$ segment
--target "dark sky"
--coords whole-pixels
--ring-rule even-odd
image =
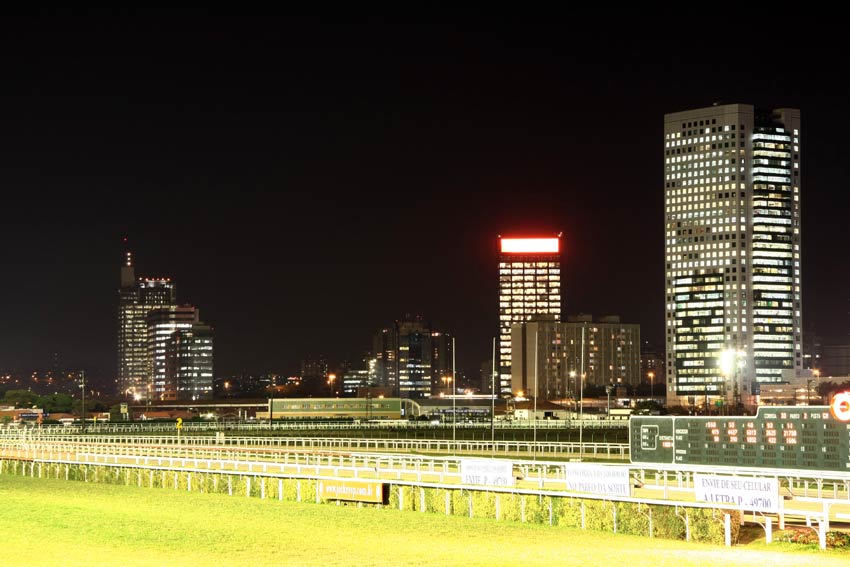
[[[710,49],[670,49],[671,43],[593,29],[567,33],[557,25],[411,25],[377,19],[357,24],[292,19],[231,21],[198,13],[180,19],[62,15],[5,22],[0,57],[0,186],[4,194],[0,248],[0,370],[49,369],[54,351],[66,366],[85,369],[105,380],[113,378],[121,236],[131,237],[140,275],[168,275],[177,281],[180,300],[200,307],[203,320],[216,326],[216,375],[253,371],[296,372],[302,356],[323,353],[336,362],[367,350],[372,332],[407,313],[422,314],[438,329],[457,335],[459,365],[472,375],[487,357],[497,324],[496,234],[563,231],[564,312],[621,315],[625,321],[640,323],[646,340],[663,338],[663,114],[722,101],[802,109],[804,323],[828,342],[850,341],[850,264],[846,253],[848,118],[848,87],[837,45],[781,45],[778,56],[769,59],[751,43],[717,35]]]

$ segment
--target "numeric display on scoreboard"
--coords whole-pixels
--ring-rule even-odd
[[[844,471],[850,470],[850,424],[836,420],[825,406],[769,407],[759,407],[756,416],[667,417],[663,418],[632,417],[632,435],[649,423],[660,429],[674,431],[673,455],[675,463],[801,469],[814,469]],[[645,449],[635,453],[633,444],[632,462],[661,462],[657,449],[655,454]],[[667,427],[660,420],[670,420]]]

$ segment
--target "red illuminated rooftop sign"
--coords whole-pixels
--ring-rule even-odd
[[[559,253],[559,238],[501,238],[500,240],[502,253],[518,253],[522,254],[533,253]]]

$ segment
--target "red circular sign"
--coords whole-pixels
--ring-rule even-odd
[[[831,413],[837,420],[845,422],[850,421],[850,392],[842,392],[835,395],[830,406]]]

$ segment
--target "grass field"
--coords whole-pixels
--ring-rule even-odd
[[[1,475],[0,480],[0,531],[4,552],[0,564],[81,566],[106,565],[247,565],[254,567],[266,565],[395,565],[453,565],[476,566],[511,565],[617,565],[665,567],[698,565],[847,566],[849,552],[790,551],[790,544],[752,544],[732,549],[689,543],[520,524],[419,513],[258,500],[236,497]]]

